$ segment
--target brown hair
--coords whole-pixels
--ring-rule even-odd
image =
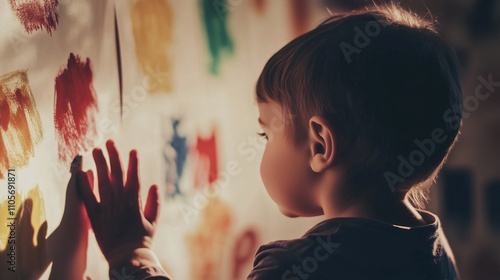
[[[271,57],[263,69],[256,86],[256,97],[258,102],[276,101],[283,107],[287,135],[298,145],[307,138],[308,120],[316,114],[325,117],[335,130],[336,160],[349,167],[348,181],[360,185],[378,185],[405,195],[413,186],[413,203],[420,207],[419,197],[424,199],[423,186],[434,179],[455,141],[461,124],[462,110],[462,96],[457,63],[454,52],[441,38],[433,20],[426,19],[393,4],[383,6],[375,5],[364,10],[329,17],[313,30],[294,39]],[[415,164],[406,170],[401,168],[402,159]]]

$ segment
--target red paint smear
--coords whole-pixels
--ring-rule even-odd
[[[52,35],[52,30],[55,30],[58,22],[59,16],[57,10],[58,0],[32,0],[28,1],[24,0],[10,0],[10,4],[13,11],[23,25],[27,32],[30,33],[39,29],[45,28],[50,35]]]
[[[9,123],[10,117],[10,111],[9,106],[6,100],[4,100],[0,102],[0,127],[3,131],[7,131]],[[2,135],[0,132],[0,179],[4,178],[3,174],[8,167],[9,166],[9,162],[5,145]],[[1,92],[1,87],[0,90]]]
[[[291,0],[292,20],[292,26],[294,37],[300,36],[307,31],[308,27],[308,23],[310,19],[310,1],[306,0]]]
[[[7,152],[1,131],[0,133],[0,179],[1,179],[5,178],[3,174],[9,166],[9,161]],[[0,102],[0,126],[3,131],[7,131],[9,123],[10,117],[10,109],[6,99]],[[0,92],[2,90],[0,85]]]
[[[97,107],[96,94],[92,84],[93,76],[89,58],[84,62],[80,61],[80,58],[71,53],[68,61],[67,68],[61,71],[59,75],[55,78],[55,92],[54,119],[56,131],[56,137],[58,142],[59,160],[68,163],[80,152],[90,149],[93,145],[96,133],[95,118],[98,109]]]
[[[23,151],[27,151],[32,149],[32,142],[33,144],[31,133],[30,135],[29,123],[27,119],[26,113],[22,110],[18,110],[15,114],[11,116],[9,121],[17,130],[19,134],[23,136],[23,141],[20,142]],[[15,91],[16,103],[23,107],[27,107],[31,102],[28,95],[23,93],[18,87]]]
[[[204,186],[207,181],[207,176],[209,185],[214,182],[218,177],[218,165],[216,143],[215,131],[212,131],[211,137],[206,139],[201,138],[200,136],[197,137],[197,141],[195,149],[198,155],[198,159],[195,174],[195,188]]]
[[[0,117],[1,115],[0,122],[0,126],[5,132],[8,128],[8,127],[10,116],[10,111],[9,106],[7,102],[7,100],[2,100],[0,104]]]
[[[9,161],[7,152],[3,138],[4,137],[0,137],[0,179],[4,179],[5,177],[4,175],[9,167]]]
[[[240,276],[243,268],[248,264],[252,262],[254,254],[257,250],[258,244],[257,233],[252,229],[248,229],[238,237],[233,248],[233,275],[232,279],[242,279]]]

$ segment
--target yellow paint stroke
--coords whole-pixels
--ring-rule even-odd
[[[16,192],[15,197],[15,212],[12,217],[17,216],[21,204],[23,204],[26,200],[31,199],[32,202],[31,207],[24,207],[23,211],[20,215],[21,220],[24,215],[28,215],[28,213],[31,213],[31,224],[34,229],[34,234],[32,237],[32,241],[35,246],[38,246],[37,242],[36,237],[41,226],[46,220],[45,205],[43,197],[41,193],[38,184],[35,188],[31,189],[25,197]],[[4,249],[7,242],[10,231],[10,228],[6,226],[0,226],[0,250]],[[0,203],[0,213],[4,214],[9,217],[12,216],[8,214],[8,199]],[[16,231],[16,240],[30,238],[24,235],[27,233]]]
[[[195,232],[187,236],[188,250],[190,255],[190,259],[192,263],[191,272],[191,279],[196,280],[213,280],[222,279],[222,275],[223,255],[228,238],[230,229],[232,224],[232,219],[229,206],[217,197],[210,200],[207,205],[203,210],[201,220]]]
[[[138,60],[142,68],[149,80],[149,90],[151,93],[168,92],[172,91],[171,68],[171,61],[167,55],[169,47],[173,37],[173,12],[170,4],[165,0],[138,0],[131,8],[131,19],[133,32],[135,43],[135,49]]]
[[[42,140],[43,134],[41,121],[29,83],[27,74],[27,70],[20,70],[0,76],[0,179],[4,179],[4,175],[8,168],[14,167],[18,168],[28,165],[29,159],[34,156],[34,147]]]

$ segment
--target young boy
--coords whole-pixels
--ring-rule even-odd
[[[267,62],[257,83],[256,92],[263,137],[268,139],[261,165],[261,176],[267,191],[284,215],[291,217],[324,215],[324,220],[297,239],[277,241],[261,246],[256,253],[254,266],[247,279],[426,279],[459,279],[454,259],[437,215],[420,209],[425,188],[434,180],[456,139],[461,123],[461,90],[456,62],[452,51],[441,39],[432,22],[394,5],[370,7],[365,10],[330,17],[313,30],[293,40],[279,51]],[[121,164],[112,140],[107,145],[110,161],[110,171],[100,148],[93,153],[97,168],[101,203],[96,202],[86,172],[79,172],[77,182],[99,245],[110,266],[110,278],[129,274],[137,279],[169,279],[150,248],[157,221],[159,203],[157,187],[151,186],[144,211],[140,205],[136,151],[131,151],[126,184],[123,180]]]

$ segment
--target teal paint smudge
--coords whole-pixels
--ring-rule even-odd
[[[234,48],[233,41],[228,31],[227,24],[227,16],[229,11],[226,0],[201,0],[202,15],[206,33],[208,46],[211,57],[211,60],[209,64],[209,72],[214,75],[218,75],[219,71],[222,54],[225,50],[231,56],[234,52]]]

